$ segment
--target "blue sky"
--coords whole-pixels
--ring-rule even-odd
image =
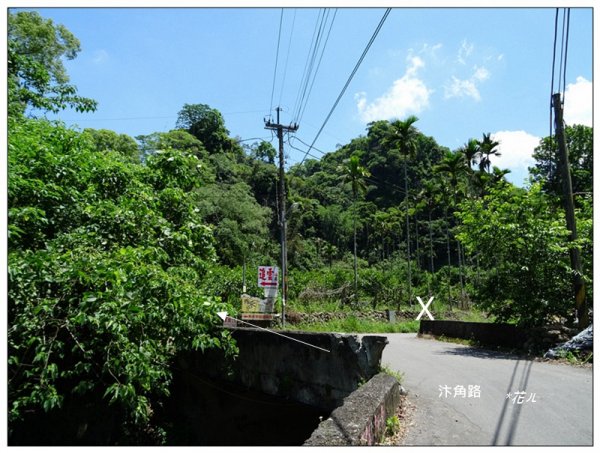
[[[40,8],[41,15],[65,26],[80,39],[82,50],[77,58],[65,65],[80,94],[96,99],[100,105],[93,115],[64,111],[57,117],[81,128],[105,128],[134,136],[173,129],[178,112],[184,104],[205,103],[222,112],[230,133],[243,139],[272,138],[262,122],[273,106],[282,105],[281,123],[292,122],[311,40],[320,12],[319,8],[284,9],[274,91],[273,86],[281,8],[194,8]],[[550,94],[555,8],[394,8],[314,146],[325,153],[364,133],[370,121],[418,116],[417,127],[442,145],[454,150],[469,140],[490,132],[501,145],[502,156],[494,164],[512,170],[511,181],[522,185],[533,147],[550,132]],[[336,15],[296,137],[311,144],[385,11],[381,8],[343,8],[327,12],[326,31]],[[566,87],[565,122],[592,125],[592,8],[571,10]],[[288,165],[300,161],[305,153],[287,146]],[[307,149],[299,140],[291,140],[296,148]]]

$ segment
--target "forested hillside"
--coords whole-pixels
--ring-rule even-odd
[[[9,16],[8,77],[8,399],[10,424],[78,402],[93,407],[118,406],[125,434],[151,421],[153,412],[168,393],[170,361],[179,348],[222,348],[234,355],[235,348],[215,312],[239,310],[244,268],[249,293],[258,296],[256,266],[279,264],[276,151],[272,143],[231,136],[219,110],[193,101],[182,106],[172,130],[133,138],[110,130],[74,129],[44,118],[45,111],[94,110],[95,101],[77,95],[60,60],[75,57],[80,46],[75,36],[32,13],[21,13]],[[464,137],[464,146],[451,151],[420,132],[417,117],[370,123],[364,134],[316,159],[311,157],[287,169],[289,284],[289,306],[294,311],[398,309],[415,305],[417,296],[435,296],[437,306],[476,309],[495,319],[533,327],[552,321],[573,322],[574,312],[568,237],[556,167],[556,146],[553,137],[544,138],[537,149],[530,184],[520,189],[505,180],[506,170],[492,166],[499,147],[486,130],[477,137]],[[577,125],[567,128],[581,252],[589,307],[592,300],[592,128]]]

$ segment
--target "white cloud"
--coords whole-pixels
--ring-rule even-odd
[[[580,124],[592,127],[592,103],[593,97],[592,86],[592,82],[582,77],[577,77],[576,83],[567,85],[565,96],[564,115],[565,123],[569,125]]]
[[[516,173],[525,171],[534,164],[533,153],[534,149],[538,146],[541,139],[524,131],[499,131],[491,135],[491,139],[500,143],[497,148],[501,155],[501,157],[491,156],[492,165],[503,169],[507,168]]]
[[[474,66],[474,72],[469,79],[460,79],[452,75],[452,80],[450,84],[446,84],[444,88],[445,92],[444,98],[449,99],[459,97],[470,97],[478,102],[482,99],[479,91],[477,85],[486,80],[490,77],[490,72],[484,67]]]
[[[461,47],[460,47],[458,52],[457,61],[462,64],[466,64],[466,62],[467,58],[471,55],[474,49],[474,45],[465,40],[461,43]]]
[[[109,56],[108,52],[102,49],[95,51],[93,56],[92,58],[92,62],[97,65],[100,65],[108,61],[109,57]]]
[[[472,78],[478,81],[483,81],[487,80],[490,76],[490,72],[484,67],[479,67],[475,66],[475,71]]]
[[[444,46],[440,43],[439,43],[432,45],[425,43],[420,50],[419,53],[425,55],[430,58],[436,59],[439,51]]]
[[[471,97],[476,101],[480,101],[481,97],[479,92],[473,80],[462,80],[457,78],[453,76],[451,85],[445,85],[445,99],[448,99],[456,97]]]
[[[362,121],[368,122],[385,119],[400,118],[405,116],[410,113],[418,113],[429,106],[429,98],[432,90],[428,89],[424,82],[417,77],[417,72],[426,65],[420,57],[409,55],[407,69],[405,73],[401,78],[394,81],[392,86],[380,97],[369,103],[367,101],[367,96],[365,92],[356,93],[355,98],[359,114]]]

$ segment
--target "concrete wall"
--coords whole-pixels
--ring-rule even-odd
[[[399,382],[393,377],[381,372],[359,388],[345,399],[343,405],[334,410],[328,419],[320,423],[318,427],[304,445],[313,446],[373,445],[381,440],[385,434],[387,418],[395,415],[400,399]]]
[[[507,324],[484,323],[455,321],[440,321],[421,320],[419,332],[419,335],[431,335],[474,340],[486,345],[516,348],[522,348],[529,338],[526,330]]]
[[[217,351],[186,353],[179,357],[178,366],[197,375],[201,374],[216,379],[222,379],[225,375],[232,382],[269,395],[279,396],[315,407],[329,412],[342,404],[344,398],[358,388],[359,384],[367,381],[379,371],[382,352],[387,342],[387,337],[367,335],[360,339],[355,335],[347,335],[328,333],[285,332],[284,334],[309,344],[331,351],[328,353],[266,331],[255,329],[232,329],[232,334],[236,341],[239,349],[239,357],[235,360],[227,360]]]

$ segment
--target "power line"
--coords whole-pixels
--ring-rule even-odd
[[[337,8],[334,12],[333,18],[330,23],[326,38],[322,48],[318,63],[313,76],[304,105],[304,107],[301,107],[299,114],[300,115],[296,122],[300,123],[301,122],[312,91],[323,57],[331,32],[337,13]]]
[[[253,140],[258,140],[265,141],[270,138],[268,136],[266,137],[256,137],[245,139],[240,140],[236,140],[237,143],[240,143]],[[271,134],[271,139],[268,141],[272,141],[273,139],[273,134]]]
[[[559,8],[556,8],[554,27],[553,53],[552,67],[551,80],[550,113],[550,129],[549,136],[552,136],[553,126],[552,127],[553,113],[552,102],[551,100],[554,93],[554,82],[555,72],[556,54],[557,44],[558,26]]]
[[[69,122],[90,121],[118,121],[141,120],[166,119],[175,119],[178,117],[175,115],[170,115],[168,116],[144,116],[128,117],[106,118],[91,118],[61,119],[61,121]],[[249,110],[247,111],[243,111],[221,112],[222,115],[249,114],[252,113],[260,113],[264,110]]]
[[[563,8],[562,21],[562,29],[560,41],[560,58],[558,68],[558,84],[557,89],[559,93],[563,93],[561,103],[564,104],[566,92],[566,77],[569,35],[570,23],[570,8]],[[550,121],[550,136],[553,136],[553,116],[554,112],[552,99],[555,93],[556,61],[558,46],[558,33],[560,8],[556,8],[554,27],[553,52],[551,83]]]
[[[388,16],[392,8],[387,8],[384,14],[372,36],[355,66],[346,83],[337,98],[330,111],[310,146],[309,151],[311,150],[334,111],[349,85],[354,76],[361,64],[375,39]],[[300,163],[302,164],[306,157],[306,154]]]
[[[269,109],[269,115],[272,110],[273,106],[273,99],[275,88],[276,77],[278,64],[279,53],[280,41],[281,37],[282,25],[284,9],[282,7],[281,12],[279,26],[278,38],[276,51],[276,55],[274,71],[271,97]]]
[[[367,181],[371,182],[375,184],[381,184],[385,185],[394,189],[401,194],[406,195],[406,191],[401,187],[372,175],[371,176],[363,178]],[[305,151],[295,146],[288,140],[287,142],[289,146],[296,150],[304,153],[308,156],[314,158],[312,159],[320,160],[323,156],[318,157],[310,153],[311,150]],[[310,146],[294,135],[292,138],[299,141],[306,146]],[[318,151],[324,155],[329,153],[326,153],[313,147],[312,150]],[[302,162],[299,163],[302,164]]]
[[[317,31],[321,29],[325,9],[320,9],[316,20],[310,45],[301,80],[299,90],[294,107],[293,112],[294,112],[293,119],[296,120],[306,92],[312,69],[310,63],[314,61],[314,56],[316,53],[318,39],[318,35]]]
[[[289,57],[291,46],[292,39],[294,31],[297,10],[295,9],[291,28],[286,57],[283,76],[283,79],[281,84],[279,100],[279,105],[281,105],[281,101],[284,88],[286,79]]]
[[[563,104],[566,91],[566,77],[567,65],[568,43],[569,38],[570,20],[570,8],[567,8],[566,11],[567,15],[566,24],[566,33],[565,42],[564,49],[565,47],[564,54],[564,63],[563,72],[564,70],[563,79]]]
[[[311,146],[296,136],[292,137],[296,140],[300,141],[303,144],[308,147],[310,147]],[[325,152],[318,149],[314,147],[312,149],[324,155],[329,154]]]
[[[296,150],[301,152],[302,153],[306,152],[305,151],[291,144],[292,143],[288,140],[286,143],[292,148]],[[313,159],[320,160],[320,157],[315,156],[309,153],[307,153],[308,155],[309,156],[313,158]]]

